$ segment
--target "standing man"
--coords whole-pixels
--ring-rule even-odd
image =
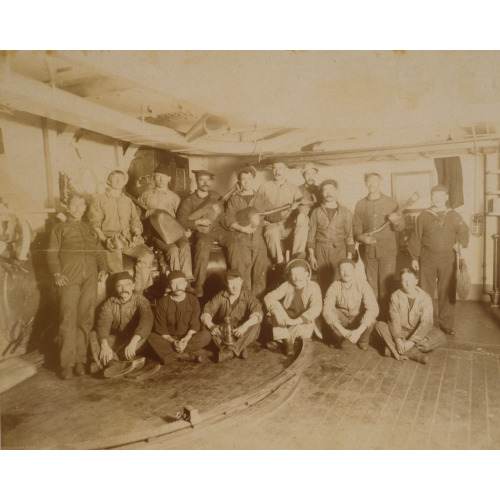
[[[445,335],[439,330],[433,326],[433,306],[431,297],[424,291],[417,286],[418,278],[416,270],[406,268],[401,271],[400,279],[401,283],[401,289],[395,291],[390,298],[389,313],[389,323],[378,321],[375,327],[376,333],[385,341],[385,356],[393,356],[398,360],[412,359],[422,364],[426,364],[428,360],[427,353],[433,350],[446,340]]]
[[[230,241],[229,232],[222,227],[220,223],[221,216],[223,215],[223,210],[210,211],[209,215],[203,215],[195,220],[190,220],[189,216],[205,202],[216,202],[221,200],[221,195],[217,192],[211,189],[215,175],[210,172],[205,170],[197,170],[192,172],[195,174],[197,189],[181,201],[177,214],[178,221],[185,228],[194,232],[195,245],[194,256],[194,286],[196,297],[203,297],[203,286],[205,282],[209,256],[212,246],[215,240],[222,245],[227,245]]]
[[[169,189],[169,185],[171,178],[169,167],[161,164],[154,173],[154,178],[155,188],[144,192],[139,198],[139,202],[147,208],[146,217],[148,217],[157,209],[164,210],[175,218],[180,202],[180,198],[176,193]],[[184,236],[175,243],[167,244],[156,235],[153,239],[154,245],[164,253],[171,271],[183,271],[189,282],[193,278],[191,256],[191,252],[188,239],[191,235],[191,231],[187,230]]]
[[[201,328],[200,319],[200,305],[198,299],[191,294],[185,292],[188,284],[186,277],[182,271],[172,271],[168,276],[170,292],[159,300],[156,308],[153,332],[148,338],[148,342],[159,358],[162,364],[166,364],[173,359],[176,352],[179,360],[201,362],[202,360],[201,349],[210,343],[212,335],[206,330]]]
[[[225,217],[226,224],[234,233],[234,237],[229,245],[233,247],[229,253],[234,257],[230,265],[232,269],[237,270],[242,274],[244,283],[251,289],[255,297],[261,299],[265,291],[266,285],[267,263],[267,249],[262,235],[264,223],[261,218],[258,224],[253,223],[243,226],[237,222],[237,213],[251,206],[258,212],[263,212],[271,208],[263,195],[256,192],[251,188],[256,174],[255,168],[248,167],[241,170],[238,174],[239,191],[235,192],[228,201]]]
[[[349,210],[338,203],[338,186],[335,180],[329,179],[322,182],[320,186],[323,201],[320,207],[315,208],[311,214],[307,245],[309,261],[313,270],[317,270],[318,282],[323,293],[327,290],[335,277],[338,270],[338,264],[342,259],[351,258],[354,251],[354,244],[352,222],[352,215]]]
[[[360,349],[364,350],[368,349],[369,339],[379,313],[379,308],[373,290],[366,280],[358,281],[354,274],[355,263],[350,259],[344,259],[339,262],[340,280],[332,283],[326,294],[323,307],[323,317],[332,330],[334,337],[334,342],[340,347],[341,342],[346,339],[353,344],[357,344]]]
[[[294,212],[298,206],[298,202],[303,196],[301,191],[298,187],[287,180],[288,166],[283,163],[275,163],[272,170],[274,179],[263,183],[259,188],[257,192],[262,195],[271,208],[277,208],[291,203],[291,208],[265,217],[269,223],[264,230],[264,238],[274,263],[280,265],[284,263],[284,257],[281,245],[282,240],[293,234],[292,256],[304,254],[307,240],[307,226],[296,226]]]
[[[69,216],[67,220],[56,225],[50,235],[48,254],[48,266],[56,284],[59,304],[59,333],[61,378],[67,380],[74,374],[81,377],[85,372],[89,334],[93,325],[97,294],[98,280],[105,280],[107,275],[106,257],[98,238],[88,223],[81,222],[86,208],[85,198],[74,194],[67,202]]]
[[[388,299],[396,270],[397,248],[396,232],[402,231],[405,225],[404,217],[396,215],[397,204],[393,199],[380,192],[381,176],[375,172],[365,173],[364,180],[369,194],[357,203],[355,207],[353,225],[354,238],[362,244],[360,252],[366,271],[367,279],[380,303],[384,305]],[[387,221],[391,223],[372,237],[369,233],[378,229]]]
[[[286,356],[291,356],[295,355],[294,343],[297,338],[309,339],[312,335],[314,330],[314,321],[321,314],[322,306],[322,298],[320,289],[317,283],[310,280],[311,272],[309,264],[301,259],[295,259],[290,262],[287,267],[288,280],[276,289],[265,296],[264,301],[267,309],[271,315],[273,327],[273,340],[266,345],[271,349],[277,347],[278,343],[282,341]]]
[[[308,163],[302,170],[302,175],[304,179],[304,183],[298,187],[302,194],[302,201],[312,201],[320,199],[321,192],[319,186],[315,182],[318,170],[313,163]],[[299,212],[304,214],[308,216],[312,209],[313,205],[304,205],[299,207]]]
[[[115,296],[108,298],[103,304],[98,317],[96,328],[90,335],[90,343],[92,355],[98,368],[102,368],[113,360],[132,360],[143,346],[151,332],[153,324],[153,316],[149,302],[143,295],[134,293],[135,286],[131,276],[128,272],[120,272],[115,275]]]
[[[128,175],[120,170],[114,170],[108,176],[107,181],[108,187],[105,193],[96,197],[90,207],[88,217],[91,224],[95,229],[106,250],[109,271],[114,274],[123,271],[122,254],[127,255],[136,260],[135,269],[135,292],[141,294],[152,282],[150,274],[154,258],[154,252],[145,245],[142,236],[143,227],[136,207],[132,200],[123,193],[123,189],[128,180]]]
[[[431,189],[431,207],[423,211],[417,218],[415,227],[408,246],[408,250],[412,258],[412,267],[420,271],[420,278],[421,288],[433,298],[437,282],[439,317],[439,327],[446,333],[451,335],[455,334],[454,325],[454,314],[456,298],[455,253],[459,246],[466,248],[469,241],[469,228],[463,219],[455,210],[447,208],[448,190],[444,185],[437,185]]]
[[[249,290],[243,288],[243,277],[239,271],[229,270],[226,274],[226,290],[219,293],[206,304],[201,319],[202,323],[210,330],[214,342],[219,349],[217,362],[221,362],[235,357],[248,358],[247,346],[258,338],[260,331],[260,324],[263,318],[263,313],[260,303]],[[228,344],[223,337],[220,325],[223,321],[231,326],[235,341]],[[214,318],[218,324],[214,323]]]

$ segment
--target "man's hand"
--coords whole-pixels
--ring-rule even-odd
[[[184,236],[187,238],[190,238],[192,234],[192,231],[190,229],[186,229],[184,232]]]
[[[235,337],[240,338],[248,331],[248,326],[247,328],[246,323],[244,323],[239,326],[233,329],[233,333]]]
[[[100,348],[99,358],[103,365],[107,365],[113,358],[113,351],[107,342],[101,344],[101,350]]]
[[[214,326],[213,328],[210,328],[210,332],[212,336],[216,336],[221,337],[221,334],[220,327],[215,325]]]
[[[258,227],[250,225],[248,226],[242,226],[241,228],[241,232],[250,235],[254,234],[257,228]]]
[[[98,281],[103,282],[105,282],[108,276],[108,273],[106,271],[102,270],[98,272]]]
[[[131,246],[136,246],[145,242],[141,235],[137,235],[137,234],[133,236],[131,242]]]
[[[276,309],[271,312],[275,319],[278,326],[283,327],[287,326],[289,323],[290,319],[287,313],[283,310],[279,308]]]
[[[138,340],[135,335],[125,349],[125,356],[127,360],[131,360],[135,357],[137,348]]]
[[[56,273],[54,276],[55,285],[58,287],[60,287],[68,285],[69,283],[68,278],[63,275],[59,273]]]
[[[393,212],[388,215],[388,219],[392,224],[396,224],[399,222],[400,218],[401,217],[394,212]]]
[[[409,340],[405,340],[404,343],[405,352],[407,352],[413,348],[415,344],[414,342]]]
[[[206,227],[210,226],[213,222],[213,220],[205,218],[201,218],[203,219],[198,219],[195,223],[196,225]]]
[[[179,353],[183,353],[186,348],[188,341],[186,337],[183,338],[179,340],[174,343],[174,349]]]
[[[291,203],[290,210],[296,210],[299,206],[299,202],[297,201],[293,201],[295,202]]]
[[[358,237],[358,240],[367,245],[370,244],[374,244],[376,243],[376,239],[371,235],[370,235],[367,233],[366,233]]]
[[[404,339],[400,338],[397,338],[395,341],[396,348],[397,352],[401,355],[404,355],[406,352],[405,342]]]
[[[350,331],[349,339],[348,340],[354,344],[358,342],[361,336],[365,329],[362,327],[358,327],[357,329],[353,330]]]
[[[318,265],[317,260],[314,254],[309,254],[309,262],[311,266],[312,270],[316,271],[318,269]]]
[[[412,260],[411,266],[414,270],[418,272],[420,270],[419,265],[419,261],[417,259],[413,259],[415,260]]]

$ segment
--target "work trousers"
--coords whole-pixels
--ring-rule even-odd
[[[192,280],[193,278],[191,251],[188,239],[183,237],[174,243],[168,244],[156,237],[153,240],[153,244],[164,253],[168,265],[171,271],[182,271],[188,280]]]
[[[416,348],[425,353],[430,352],[446,342],[446,337],[444,333],[435,327],[431,327],[430,331],[426,335],[419,343],[415,345]],[[390,331],[389,325],[386,322],[378,321],[375,326],[375,332],[385,343],[393,355],[396,359],[399,355],[397,352],[395,342]],[[413,332],[406,332],[405,340],[409,338]]]
[[[156,333],[151,333],[147,340],[148,343],[159,359],[161,364],[165,365],[173,361],[178,354],[175,351],[171,343],[160,335]],[[194,353],[198,351],[209,344],[211,340],[211,334],[205,329],[202,330],[194,334],[189,341],[184,352],[189,353]]]
[[[107,338],[109,345],[113,351],[113,360],[117,361],[122,360],[122,361],[126,360],[125,353],[125,349],[130,342],[134,335],[134,332],[119,332],[110,334]],[[90,333],[90,349],[93,360],[97,365],[100,370],[104,367],[99,359],[100,349],[100,338],[96,331],[92,330]],[[137,344],[136,355],[143,349],[146,339],[141,338]]]
[[[270,224],[264,228],[264,239],[273,261],[279,264],[283,262],[284,258],[281,241],[293,234],[292,252],[292,256],[296,256],[304,253],[306,248],[309,225],[309,219],[307,215],[299,212],[296,219],[295,224],[285,221]]]
[[[247,235],[235,233],[234,237],[228,248],[229,261],[231,269],[241,271],[244,283],[258,299],[262,299],[266,288],[267,262],[267,249],[261,235]]]
[[[420,263],[420,287],[433,298],[436,288],[436,278],[437,280],[438,306],[439,322],[439,327],[447,331],[454,329],[454,317],[456,298],[456,285],[455,260],[440,261],[427,258],[421,258]]]
[[[278,325],[276,321],[275,316],[271,313],[273,328],[273,339],[278,341],[279,340],[289,340],[293,343],[298,338],[308,339],[312,337],[314,330],[314,324],[313,322],[305,324],[282,327]],[[286,311],[281,304],[277,306],[286,312]]]
[[[213,336],[212,339],[214,343],[220,350],[225,349],[229,350],[233,352],[235,357],[239,357],[241,353],[244,349],[258,338],[260,333],[260,324],[250,327],[246,333],[233,344],[228,346],[223,343],[219,336]]]
[[[108,266],[110,273],[114,274],[123,271],[123,265],[122,254],[132,257],[136,261],[135,266],[135,289],[137,293],[142,293],[144,289],[148,287],[152,284],[151,271],[154,258],[154,253],[149,247],[144,244],[140,244],[133,247],[125,247],[120,250],[112,251],[106,250]]]
[[[346,244],[342,243],[335,248],[331,242],[317,242],[315,245],[315,256],[318,264],[317,275],[317,281],[324,295],[338,273],[338,262],[347,256]]]
[[[228,246],[229,255],[228,256],[230,262],[235,258],[231,253],[234,249],[230,243],[232,240],[232,236],[229,231],[219,227],[208,233],[196,232],[194,238],[195,238],[194,261],[194,269],[195,287],[203,287],[205,282],[210,253],[213,243],[217,242],[222,246]]]
[[[97,277],[95,274],[81,279],[80,284],[72,284],[60,287],[57,287],[57,296],[59,304],[59,329],[60,363],[61,368],[68,368],[72,367],[77,363],[86,363],[89,334],[92,328],[97,297]]]
[[[373,258],[369,257],[363,257],[363,262],[365,266],[366,277],[374,292],[376,299],[383,301],[391,294],[394,281],[394,276],[396,269],[396,256],[388,256],[386,257]]]
[[[359,327],[364,313],[360,312],[354,316],[349,316],[341,311],[337,311],[338,317],[341,324],[344,328],[351,330],[355,329]],[[360,347],[367,347],[369,343],[370,337],[374,327],[375,323],[368,326],[360,337],[357,343]],[[346,338],[335,328],[329,328],[333,335],[335,345],[340,346]]]

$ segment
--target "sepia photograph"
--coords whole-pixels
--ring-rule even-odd
[[[7,50],[0,52],[0,351],[1,449],[10,450],[498,450],[500,438],[500,51],[338,50]]]

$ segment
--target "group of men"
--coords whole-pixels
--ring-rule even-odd
[[[468,244],[468,227],[457,212],[447,207],[448,194],[444,186],[435,186],[431,191],[432,206],[419,215],[408,247],[413,265],[400,273],[401,289],[391,294],[396,266],[397,246],[396,233],[404,228],[404,220],[394,200],[380,192],[381,176],[373,171],[364,177],[369,194],[357,203],[354,214],[338,202],[338,183],[330,178],[318,185],[314,182],[318,169],[310,163],[303,168],[304,185],[296,186],[287,179],[288,167],[282,163],[272,165],[273,178],[254,190],[255,167],[242,168],[238,173],[238,186],[224,203],[220,194],[211,189],[215,175],[205,170],[195,171],[196,190],[182,200],[169,187],[169,170],[160,166],[154,173],[155,187],[139,196],[139,205],[144,208],[142,219],[134,201],[123,191],[129,177],[120,169],[109,173],[106,192],[93,200],[88,211],[88,223],[82,220],[87,205],[83,198],[75,194],[68,202],[68,220],[55,226],[51,234],[48,259],[59,299],[59,326],[61,377],[65,379],[84,374],[89,340],[94,361],[100,369],[117,359],[133,359],[139,351],[147,348],[164,364],[175,357],[200,362],[202,348],[213,342],[217,349],[219,362],[235,357],[247,358],[247,346],[258,337],[265,312],[270,318],[273,339],[267,345],[273,349],[281,345],[286,355],[293,355],[295,339],[330,333],[334,346],[346,339],[366,350],[372,330],[385,342],[389,356],[426,362],[426,354],[442,341],[442,332],[433,327],[432,299],[438,280],[439,328],[449,334],[454,333],[455,250]],[[210,299],[201,310],[198,299],[203,295],[209,257],[214,241],[227,248],[226,289]],[[158,302],[154,315],[143,291],[150,286],[154,246],[164,254],[169,267],[167,294]],[[156,233],[143,238],[143,223],[157,210],[165,211],[182,225],[185,233],[176,241],[168,244]],[[116,292],[102,306],[93,328],[98,279],[103,280],[112,273]],[[285,270],[286,281],[266,295],[268,254],[274,267]],[[360,243],[360,252],[366,271],[366,278],[355,272],[355,243]],[[135,258],[135,278],[123,270],[122,254]],[[286,240],[290,238],[292,260],[287,262]],[[387,322],[376,322],[381,310],[382,316]],[[422,288],[417,287],[419,270]],[[317,283],[311,279],[316,271]]]

